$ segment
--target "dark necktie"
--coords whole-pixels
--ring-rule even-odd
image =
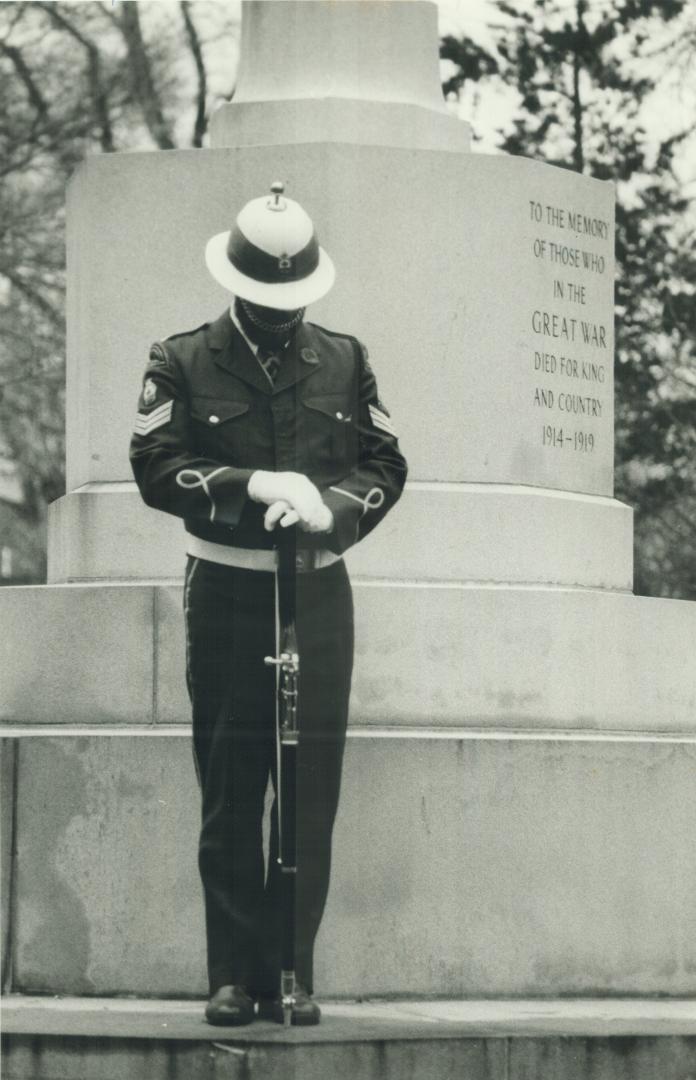
[[[271,385],[274,385],[280,365],[280,360],[277,354],[259,346],[257,355],[259,362],[269,379]]]

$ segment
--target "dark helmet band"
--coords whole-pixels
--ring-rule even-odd
[[[319,246],[314,233],[306,246],[293,255],[284,254],[279,256],[272,255],[258,247],[246,238],[239,227],[235,226],[231,231],[226,252],[228,260],[239,272],[261,283],[276,284],[302,280],[314,272],[319,264]]]

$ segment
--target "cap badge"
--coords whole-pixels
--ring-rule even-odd
[[[287,254],[284,254],[279,257],[278,266],[279,270],[287,272],[292,269],[292,262],[290,258]]]

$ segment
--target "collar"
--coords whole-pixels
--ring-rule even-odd
[[[260,346],[249,337],[245,331],[234,309],[234,301],[229,310],[229,314],[232,322],[247,344],[252,352],[254,356],[258,358],[258,354]],[[289,337],[282,345],[282,350],[287,350],[291,337]]]
[[[265,371],[256,357],[253,344],[231,317],[229,309],[225,309],[213,323],[209,324],[206,332],[207,344],[211,351],[214,363],[231,374],[243,380],[255,389],[267,394],[276,394],[309,377],[322,366],[322,360],[316,349],[316,344],[310,324],[303,322],[298,326],[289,344],[274,385],[272,386]]]

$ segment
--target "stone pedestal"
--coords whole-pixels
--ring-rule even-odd
[[[68,203],[68,494],[50,509],[50,587],[0,590],[0,618],[15,631],[1,640],[0,718],[20,744],[13,764],[16,849],[2,864],[14,902],[6,930],[16,990],[87,993],[187,994],[203,991],[203,954],[195,858],[196,796],[187,730],[180,587],[184,545],[182,523],[143,507],[130,479],[127,448],[149,343],[217,316],[229,299],[208,277],[202,256],[206,239],[230,225],[239,206],[279,177],[312,215],[338,269],[337,285],[309,317],[365,340],[410,465],[408,490],[383,527],[348,556],[356,585],[357,649],[351,728],[332,888],[317,961],[321,990],[331,994],[524,995],[696,993],[692,842],[696,813],[693,784],[696,610],[691,604],[633,598],[631,510],[613,499],[613,192],[611,186],[528,160],[468,154],[468,134],[438,99],[434,5],[381,0],[245,3],[243,58],[237,95],[212,124],[213,149],[96,157],[82,164],[71,185]],[[277,44],[301,39],[306,66]]]
[[[346,555],[352,574],[363,579],[391,578],[405,580],[554,585],[631,591],[632,581],[632,511],[612,498],[516,485],[410,481],[398,507],[373,534]],[[182,523],[145,507],[133,482],[107,484],[95,482],[81,486],[51,506],[50,580],[57,582],[168,580],[181,577]],[[587,540],[601,532],[601,548]]]
[[[397,995],[467,997],[694,994],[696,940],[691,930],[696,871],[691,853],[696,816],[692,791],[696,746],[695,738],[630,738],[514,733],[353,730],[347,746],[342,813],[337,826],[331,899],[317,945],[316,981],[324,997]],[[167,731],[126,735],[92,731],[21,739],[18,812],[22,837],[16,884],[17,910],[14,932],[14,988],[21,991],[87,995],[204,996],[206,989],[202,908],[195,868],[199,814],[188,739]]]
[[[50,578],[54,581],[149,577],[181,573],[174,541],[160,554],[168,522],[141,509],[128,478],[127,445],[147,346],[151,341],[199,323],[222,309],[229,297],[210,280],[201,255],[207,238],[231,221],[236,207],[278,174],[305,200],[339,269],[336,288],[310,312],[315,321],[354,332],[368,344],[384,398],[398,426],[410,466],[408,495],[392,516],[389,555],[356,556],[370,576],[412,576],[627,588],[631,582],[630,512],[613,501],[612,236],[587,237],[592,228],[612,229],[614,195],[608,185],[524,160],[380,146],[290,145],[93,158],[83,165],[72,184],[69,202],[69,339],[68,494],[51,511]],[[156,238],[139,255],[135,275],[131,237],[148,233]],[[586,257],[588,268],[568,272],[559,261]],[[399,566],[402,544],[408,569]]]
[[[233,103],[221,107],[211,120],[211,139],[213,146],[248,146],[287,143],[343,143],[457,151],[469,149],[470,128],[447,112],[441,91],[437,49],[437,11],[434,4],[417,0],[405,3],[341,0],[331,3],[295,0],[281,10],[271,2],[244,5],[240,62]]]

